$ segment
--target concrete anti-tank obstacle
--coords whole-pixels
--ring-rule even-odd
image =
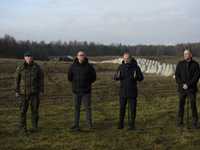
[[[173,64],[170,64],[169,67],[168,72],[165,73],[165,76],[172,76],[176,73],[175,72]]]
[[[166,68],[164,72],[162,72],[162,75],[164,75],[168,72],[169,68],[169,64],[166,64]]]
[[[152,65],[150,64],[147,66],[147,71],[146,69],[145,73],[150,73],[150,72]]]
[[[158,64],[160,65],[158,65],[158,69],[156,73],[157,74],[161,74],[161,73],[163,69],[163,65]]]
[[[141,71],[144,72],[147,70],[147,65],[146,64],[142,64]]]
[[[151,73],[156,73],[158,69],[158,66],[156,62],[153,66],[152,71],[151,69]]]
[[[150,69],[148,73],[152,73],[153,69],[154,69],[154,65],[152,63]]]
[[[163,69],[161,73],[159,74],[163,74],[166,70],[166,63],[163,63]]]

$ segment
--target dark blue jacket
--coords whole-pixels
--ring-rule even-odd
[[[139,66],[138,66],[136,61],[133,57],[131,63],[129,66],[128,65],[127,67],[123,60],[122,63],[118,68],[117,71],[120,71],[120,78],[118,79],[115,74],[114,79],[118,81],[119,80],[121,81],[119,89],[119,96],[125,98],[134,98],[138,97],[137,82],[138,81],[142,81],[144,78]],[[134,71],[136,71],[136,79],[134,79]]]
[[[88,60],[86,57],[84,63],[82,64],[79,63],[77,57],[74,62],[70,67],[68,73],[68,79],[71,83],[72,81],[73,89],[73,93],[83,93],[81,94],[87,93],[91,93],[91,85],[96,79],[96,73],[94,68],[90,63],[89,65]]]
[[[195,62],[197,61],[191,60],[189,63],[185,60],[179,62],[176,69],[175,74],[176,81],[178,85],[178,92],[187,92],[187,90],[183,89],[182,84],[186,84],[188,87],[189,93],[194,93],[198,92],[197,83],[198,83],[200,74],[199,69],[199,63]]]

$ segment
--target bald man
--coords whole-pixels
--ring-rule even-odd
[[[184,52],[184,60],[179,62],[176,69],[175,75],[177,84],[178,84],[179,100],[178,122],[177,128],[178,127],[183,125],[183,121],[184,111],[185,100],[187,96],[189,97],[192,111],[193,127],[196,129],[198,129],[197,122],[198,124],[198,117],[196,103],[196,92],[198,92],[197,83],[198,83],[200,74],[199,69],[199,63],[198,63],[192,59],[192,54],[191,50],[187,49],[185,49]]]

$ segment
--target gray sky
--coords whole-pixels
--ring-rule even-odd
[[[44,41],[47,43],[60,40],[63,42],[67,42],[76,40],[78,41],[97,42],[108,45],[112,43],[126,45],[132,45],[143,44],[148,45],[152,44],[159,45],[163,44],[166,45],[174,45],[180,43],[193,43],[200,42],[200,0],[83,0],[6,0],[0,0],[0,37],[4,37],[5,34],[9,34],[10,36],[14,36],[16,40]]]

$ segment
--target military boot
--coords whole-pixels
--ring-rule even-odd
[[[40,130],[37,125],[38,124],[33,124],[33,128],[35,132],[39,132]]]
[[[183,117],[178,117],[178,123],[177,127],[179,127],[183,125]]]

